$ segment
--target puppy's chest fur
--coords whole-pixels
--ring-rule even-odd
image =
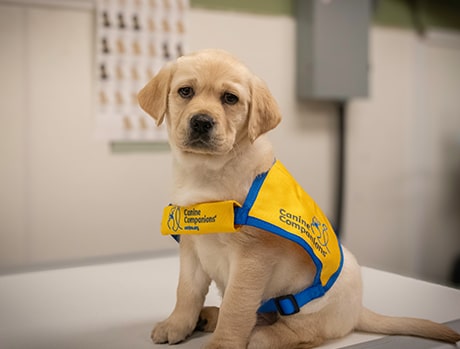
[[[248,176],[229,179],[236,174],[225,174],[211,175],[208,173],[202,173],[197,175],[192,171],[188,173],[182,173],[176,179],[175,191],[173,195],[174,203],[181,206],[186,206],[198,203],[228,200],[234,200],[242,204],[245,199],[250,187],[252,183],[252,178]]]
[[[232,253],[231,242],[228,240],[232,237],[219,234],[212,234],[214,235],[200,236],[193,236],[195,250],[202,266],[204,270],[212,280],[214,280],[219,290],[223,293],[227,285],[230,273],[230,267],[233,261],[234,256]]]

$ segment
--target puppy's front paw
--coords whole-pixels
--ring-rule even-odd
[[[172,344],[176,344],[186,339],[193,331],[193,327],[186,323],[174,320],[170,318],[166,320],[157,324],[152,331],[151,336],[154,343],[159,344],[167,343]]]

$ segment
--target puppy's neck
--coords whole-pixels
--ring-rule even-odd
[[[202,202],[229,200],[235,200],[241,203],[243,202],[255,177],[269,169],[274,162],[274,154],[270,143],[262,136],[253,143],[240,144],[227,154],[221,155],[210,155],[185,153],[173,148],[174,162],[174,180],[173,203],[178,205],[185,206]]]

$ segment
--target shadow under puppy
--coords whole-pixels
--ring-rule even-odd
[[[154,327],[151,335],[154,342],[174,344],[185,340],[198,326],[214,332],[205,348],[310,348],[330,339],[344,336],[354,330],[390,334],[414,335],[454,343],[460,340],[460,335],[446,326],[422,319],[389,317],[377,314],[363,307],[360,268],[352,254],[338,242],[329,223],[315,203],[298,186],[283,166],[275,158],[271,145],[263,134],[277,126],[282,119],[277,104],[265,84],[233,56],[221,50],[203,50],[183,57],[166,65],[138,94],[140,106],[160,124],[165,120],[173,156],[174,180],[172,203],[164,222],[165,231],[180,233],[180,271],[176,305],[171,315]],[[217,234],[189,234],[184,225],[205,227],[214,217],[201,214],[208,203],[232,202],[230,217],[234,214],[237,233],[229,233],[234,228],[213,231]],[[268,224],[260,223],[264,219],[251,215],[260,198],[266,197],[264,203],[276,208],[276,217],[285,228],[271,228],[271,217],[266,217]],[[223,297],[221,308],[202,308],[211,281],[215,281]],[[312,243],[309,247],[297,238],[302,235]],[[300,198],[299,208],[285,208]],[[270,209],[261,207],[258,213],[262,216]],[[288,225],[298,232],[288,233]],[[264,192],[269,185],[273,192]]]

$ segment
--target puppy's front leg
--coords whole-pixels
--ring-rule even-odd
[[[241,349],[246,348],[250,335],[256,323],[257,317],[257,309],[259,308],[265,287],[269,274],[263,264],[252,259],[239,256],[230,267],[230,275],[228,283],[226,287],[219,315],[216,329],[211,338],[210,342],[205,345],[203,349]]]
[[[152,340],[156,343],[165,343],[174,344],[182,341],[192,333],[196,326],[200,312],[204,303],[205,297],[208,291],[211,280],[204,271],[198,259],[194,249],[192,238],[187,236],[182,236],[180,244],[180,267],[179,282],[177,291],[175,308],[169,317],[164,321],[157,324],[154,328],[151,335]]]

